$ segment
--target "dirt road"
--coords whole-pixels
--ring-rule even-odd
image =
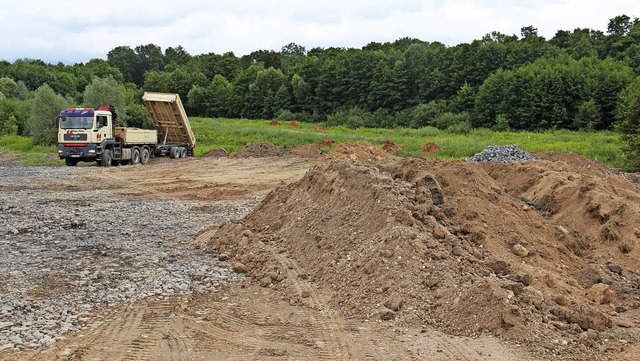
[[[427,325],[412,326],[347,316],[334,306],[333,293],[313,282],[308,275],[308,268],[284,252],[274,251],[273,257],[297,294],[302,294],[305,302],[297,302],[287,297],[278,289],[250,278],[220,287],[218,291],[174,296],[159,300],[152,297],[131,303],[124,302],[114,307],[102,307],[86,315],[88,327],[67,334],[48,348],[15,350],[0,345],[0,360],[300,360],[498,360],[533,359],[523,346],[505,342],[491,336],[467,337],[446,335]],[[156,159],[148,166],[131,166],[114,168],[81,167],[74,178],[65,180],[67,186],[79,190],[99,190],[113,192],[114,196],[136,199],[174,199],[210,202],[211,206],[194,206],[190,212],[217,212],[215,201],[253,198],[263,199],[274,188],[300,180],[312,166],[312,160],[296,157],[272,157],[268,158],[207,158],[179,160]],[[189,241],[197,248],[214,235],[217,229],[214,222],[203,222],[199,227],[199,236]],[[30,179],[21,190],[28,189],[30,184],[60,187],[59,179]],[[85,203],[92,201],[89,191]]]

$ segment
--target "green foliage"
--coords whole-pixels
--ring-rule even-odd
[[[35,91],[33,100],[31,104],[28,121],[28,129],[34,145],[44,145],[46,146],[56,144],[57,140],[57,129],[53,126],[54,118],[59,114],[60,110],[67,108],[69,104],[65,98],[60,95],[55,93],[52,88],[45,84]]]
[[[447,112],[438,115],[433,121],[431,125],[439,129],[445,129],[449,130],[453,128],[454,129],[471,128],[470,117],[469,113],[465,112],[457,113]]]
[[[87,107],[98,108],[101,106],[112,105],[117,109],[118,115],[117,122],[122,125],[126,124],[127,117],[126,94],[126,90],[124,86],[117,83],[116,79],[110,78],[101,79],[95,78],[86,88],[83,95],[84,99],[84,103]]]
[[[361,128],[353,129],[343,125],[337,126],[328,126],[326,131],[318,132],[310,128],[318,123],[308,123],[297,120],[301,128],[296,128],[283,124],[279,126],[271,126],[269,120],[256,121],[243,119],[205,118],[191,117],[190,119],[198,144],[195,155],[201,155],[215,148],[223,148],[230,152],[236,151],[249,142],[269,142],[286,149],[306,144],[316,144],[325,139],[333,139],[338,143],[360,141],[365,141],[382,147],[388,139],[403,147],[403,154],[421,156],[421,150],[427,142],[432,141],[444,148],[435,155],[441,159],[463,159],[483,150],[487,145],[503,145],[516,144],[530,152],[542,151],[565,152],[574,152],[590,159],[596,159],[612,167],[630,169],[627,161],[620,149],[622,143],[617,133],[604,131],[594,132],[553,131],[539,132],[497,132],[485,129],[471,129],[469,124],[460,124],[444,132],[432,127],[425,127],[417,129],[407,128],[384,129],[380,128]]]
[[[12,79],[7,77],[1,77],[0,80],[0,93],[2,93],[5,97],[10,98],[17,98],[19,97],[18,86],[16,82]]]
[[[28,59],[0,63],[0,98],[25,100],[34,97],[34,90],[46,83],[57,93],[78,103],[84,102],[96,106],[119,102],[120,119],[125,120],[127,111],[137,113],[131,116],[131,124],[144,124],[137,105],[144,90],[179,93],[190,116],[272,119],[288,109],[298,120],[317,122],[327,121],[350,128],[367,127],[406,127],[421,128],[432,126],[457,132],[466,132],[469,127],[508,130],[584,129],[611,130],[629,102],[621,102],[627,88],[640,73],[640,20],[623,15],[610,19],[606,33],[590,29],[560,30],[548,41],[532,26],[522,26],[520,36],[492,32],[470,42],[454,46],[408,38],[384,43],[373,42],[362,48],[315,48],[307,51],[304,46],[293,43],[283,46],[280,51],[259,50],[238,58],[234,53],[189,55],[181,46],[167,48],[164,52],[158,45],[118,46],[107,53],[107,60],[93,59],[85,64],[46,64],[40,60]],[[25,117],[5,106],[6,117],[0,119],[0,132],[22,134],[26,132]],[[114,79],[109,85],[116,97],[106,96],[107,88],[96,89],[95,79]],[[125,86],[122,100],[118,95]]]
[[[573,126],[574,129],[585,130],[589,131],[594,129],[594,125],[601,123],[600,117],[600,113],[598,107],[593,99],[591,99],[583,103],[578,107],[577,113],[574,119]]]
[[[283,110],[278,114],[277,119],[283,121],[296,121],[297,119],[296,115],[290,111],[288,110]]]
[[[470,122],[468,121],[461,121],[463,122],[458,122],[447,127],[446,132],[454,134],[468,134],[472,131],[472,127]]]
[[[331,116],[328,117],[327,122],[330,125],[345,125],[349,128],[353,129],[366,126],[371,123],[368,121],[372,118],[371,114],[358,107],[355,107],[345,111],[340,111]]]
[[[600,60],[593,58],[574,59],[567,56],[559,56],[552,58],[545,58],[511,71],[498,71],[488,78],[480,88],[476,99],[473,125],[477,127],[493,127],[498,114],[503,114],[509,119],[511,127],[518,130],[529,130],[551,128],[568,129],[587,124],[581,124],[587,116],[595,129],[610,129],[614,122],[614,117],[617,101],[617,94],[633,81],[633,73],[628,66],[610,59]],[[579,118],[575,118],[580,110]]]
[[[25,128],[29,112],[29,101],[22,100],[14,98],[7,98],[3,99],[0,99],[0,135],[21,135],[25,134]]]
[[[621,99],[621,103],[619,107],[619,116],[621,120],[618,126],[624,146],[623,149],[625,152],[629,162],[634,170],[640,170],[640,77],[628,88]]]
[[[154,129],[154,127],[148,112],[144,105],[138,104],[130,104],[126,106],[127,126],[140,128],[145,129]]]
[[[446,101],[439,100],[435,100],[425,104],[421,104],[417,106],[412,110],[411,115],[412,118],[410,123],[412,127],[417,128],[428,126],[435,126],[441,129],[445,129],[448,125],[440,127],[436,125],[436,121],[439,117],[448,112],[449,107]]]
[[[493,129],[500,132],[509,131],[510,129],[509,120],[506,115],[502,114],[498,114],[496,117],[496,121],[495,125]]]

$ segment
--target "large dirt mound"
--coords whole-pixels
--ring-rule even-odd
[[[308,304],[309,292],[297,292],[281,257],[293,260],[301,269],[298,276],[312,283],[317,289],[330,294],[332,307],[348,317],[393,322],[399,325],[418,327],[432,325],[446,332],[465,335],[493,334],[511,340],[562,352],[586,355],[594,351],[612,351],[602,342],[617,326],[632,327],[640,312],[639,248],[640,191],[637,185],[617,175],[556,161],[500,164],[492,163],[443,162],[431,159],[414,158],[373,166],[360,163],[342,153],[319,163],[298,182],[277,188],[242,222],[222,224],[210,242],[225,258],[230,257],[238,270],[246,273],[262,285],[282,290],[283,296],[294,303]],[[354,158],[378,161],[375,150],[360,144],[352,148],[366,151]]]

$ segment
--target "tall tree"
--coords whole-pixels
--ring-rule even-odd
[[[142,86],[144,79],[144,67],[141,59],[134,50],[127,46],[119,46],[108,52],[107,57],[109,64],[115,68],[119,69],[124,78],[125,81],[134,83],[139,86]]]
[[[85,90],[83,96],[85,106],[96,108],[106,105],[112,105],[118,110],[118,121],[125,126],[127,117],[126,110],[126,90],[123,85],[119,84],[112,78],[107,78],[101,79],[95,78]]]
[[[28,125],[29,133],[32,139],[33,144],[38,145],[52,145],[57,143],[57,130],[53,125],[53,121],[56,115],[63,109],[67,108],[69,105],[68,101],[62,96],[55,93],[51,87],[46,84],[44,84],[35,91],[33,100],[31,104],[28,121]]]

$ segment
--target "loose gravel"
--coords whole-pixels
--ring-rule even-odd
[[[164,299],[182,293],[214,291],[223,283],[241,279],[226,264],[217,260],[212,251],[205,246],[197,247],[191,241],[198,230],[221,221],[242,218],[259,202],[254,198],[237,201],[208,202],[130,197],[116,194],[117,183],[101,184],[98,189],[70,185],[66,181],[79,178],[79,169],[64,167],[0,167],[0,350],[49,346],[69,331],[82,329],[88,325],[90,313],[104,306],[108,307],[149,297]]]
[[[514,161],[534,161],[540,159],[525,151],[516,145],[508,145],[506,146],[488,146],[482,151],[467,159],[467,162],[493,162],[506,163]]]

